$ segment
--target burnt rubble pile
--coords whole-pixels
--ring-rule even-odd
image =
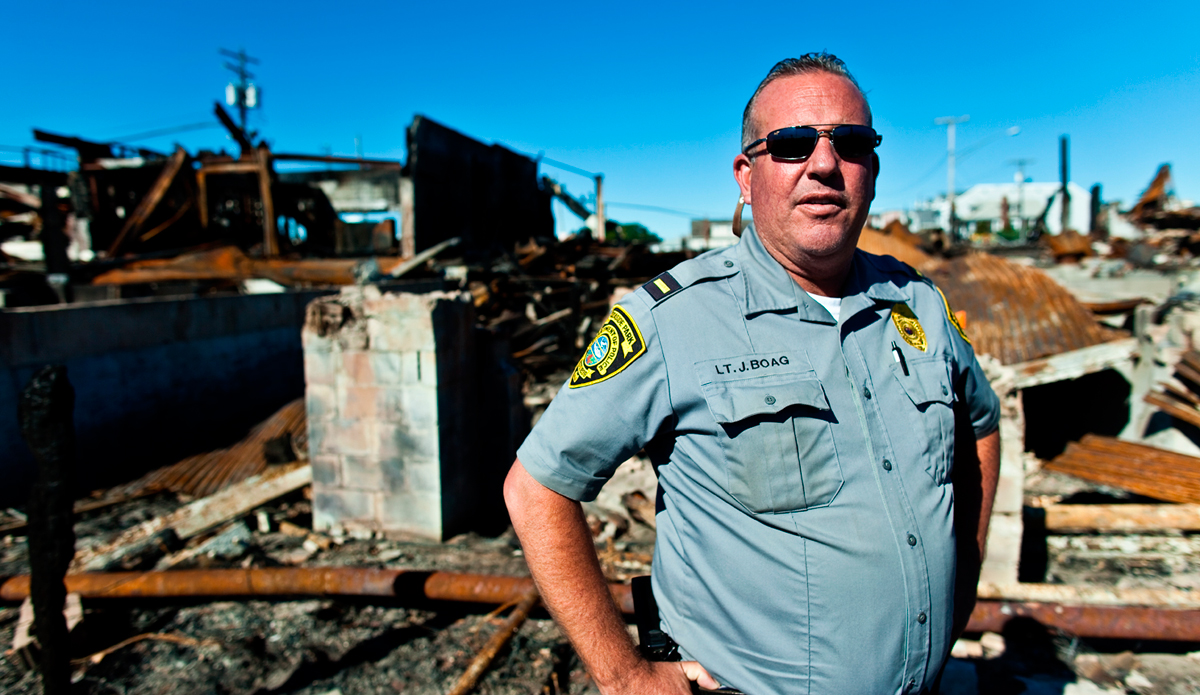
[[[409,127],[408,162],[278,154],[223,119],[241,154],[129,151],[119,146],[41,133],[42,139],[77,151],[78,171],[0,170],[0,234],[39,239],[44,259],[0,258],[0,284],[10,306],[154,297],[243,297],[266,287],[303,298],[284,351],[245,368],[282,382],[286,360],[296,363],[296,392],[278,393],[253,419],[218,432],[219,445],[186,447],[74,501],[74,550],[64,582],[66,651],[57,655],[82,691],[233,693],[483,692],[564,694],[597,692],[570,646],[540,606],[512,530],[421,535],[369,526],[400,493],[449,497],[483,489],[496,500],[497,467],[430,491],[409,454],[390,445],[410,440],[395,420],[428,416],[430,441],[482,440],[510,462],[519,431],[553,399],[616,301],[694,253],[658,253],[589,211],[521,154],[471,140],[421,116]],[[860,247],[907,261],[946,291],[947,311],[968,334],[1003,404],[1001,478],[977,609],[946,673],[942,692],[1196,693],[1199,685],[1200,606],[1200,422],[1199,285],[1190,274],[1199,246],[1200,213],[1172,198],[1165,167],[1130,211],[1107,210],[1109,232],[1125,223],[1127,235],[1064,232],[1019,249],[958,243],[896,225],[863,231]],[[38,693],[46,656],[29,597],[41,577],[30,577],[29,534],[47,525],[35,504],[0,510],[0,691]],[[633,457],[584,512],[615,601],[630,614],[629,579],[649,573],[655,538],[655,473],[645,457]],[[454,299],[488,358],[402,342],[413,335],[385,300],[400,295]],[[500,436],[496,411],[452,421],[438,401],[467,371],[513,374],[521,421]],[[556,196],[588,223],[577,235],[555,239],[549,201]],[[134,424],[117,444],[127,454],[147,447],[158,425]],[[187,304],[151,328],[181,334],[199,305]],[[315,331],[329,350],[300,350],[300,330]],[[323,171],[288,171],[278,164],[302,161],[330,165]],[[250,386],[203,410],[234,409]],[[231,325],[246,307],[239,305],[213,321]],[[385,215],[352,224],[341,219],[348,212]],[[97,454],[80,428],[81,461]],[[34,463],[46,476],[48,455],[35,453]],[[56,490],[88,486],[59,477]],[[342,360],[322,376],[318,361]],[[434,405],[413,406],[423,392]]]

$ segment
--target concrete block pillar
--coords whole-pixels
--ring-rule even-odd
[[[356,535],[380,534],[442,540],[468,526],[477,501],[470,482],[480,474],[471,430],[477,411],[476,336],[474,310],[469,293],[381,294],[376,287],[345,288],[340,295],[318,299],[310,304],[303,333],[310,456],[314,478],[313,528]]]

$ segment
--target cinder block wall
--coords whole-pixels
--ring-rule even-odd
[[[252,295],[230,295],[187,298],[148,298],[75,303],[0,310],[0,482],[0,507],[24,503],[37,467],[18,429],[17,396],[37,370],[49,364],[64,364],[76,394],[74,417],[79,455],[76,481],[79,493],[128,481],[153,468],[236,442],[252,427],[304,391],[300,334],[308,304],[328,290]]]
[[[489,504],[480,498],[507,451],[496,456],[480,455],[473,429],[481,413],[481,351],[469,293],[382,294],[374,287],[344,289],[339,296],[320,299],[309,304],[303,335],[310,453],[314,478],[314,528],[357,535],[370,533],[443,539],[473,525],[478,512]]]

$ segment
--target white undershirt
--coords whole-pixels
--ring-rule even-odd
[[[837,297],[830,297],[810,294],[810,296],[820,304],[831,314],[835,321],[840,323],[840,305],[843,298]]]

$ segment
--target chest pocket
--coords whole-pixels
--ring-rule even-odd
[[[900,365],[893,364],[893,372],[916,411],[915,418],[920,424],[925,436],[918,440],[916,447],[925,463],[926,472],[940,485],[949,481],[953,467],[955,418],[954,413],[955,393],[953,387],[949,362],[940,356],[924,360],[909,360],[908,365],[909,373],[905,375]]]
[[[797,511],[830,504],[844,483],[830,425],[834,419],[821,383],[812,372],[798,374],[782,374],[702,384],[702,390],[711,413],[723,431],[721,438],[727,464],[729,493],[752,512],[762,513]]]

